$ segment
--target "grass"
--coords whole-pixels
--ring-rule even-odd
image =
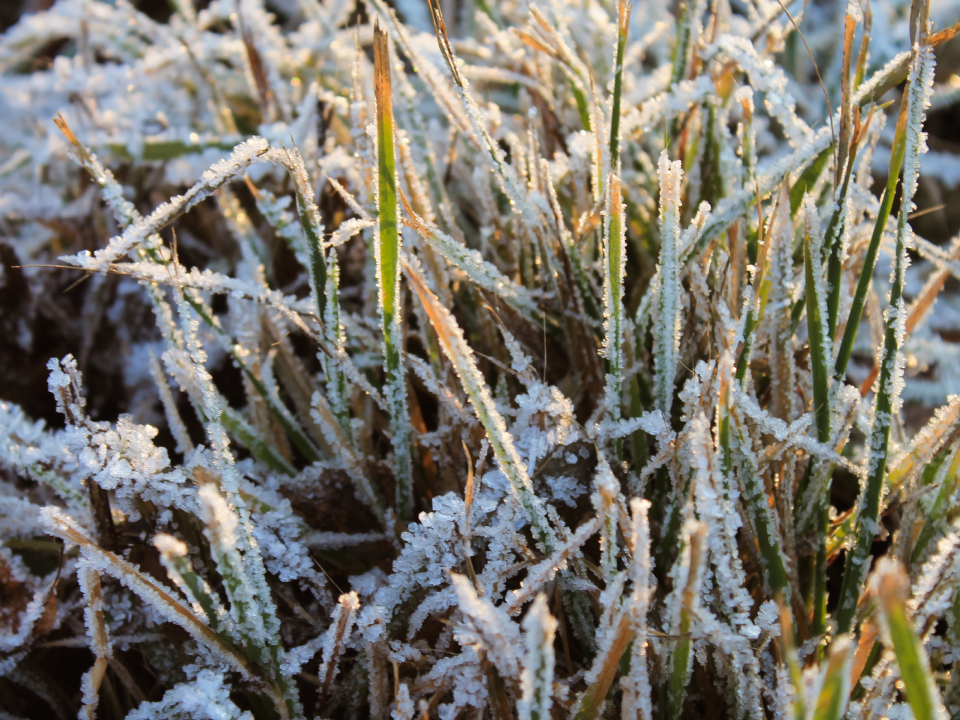
[[[300,9],[177,3],[170,17],[96,0],[28,15],[0,37],[0,149],[0,261],[0,692],[11,717],[427,719],[431,718],[688,720],[692,718],[939,718],[960,713],[958,609],[960,376],[956,373],[959,241],[952,236],[951,136],[925,138],[945,125],[926,118],[956,102],[951,56],[933,52],[957,35],[921,0],[878,35],[871,15],[810,3],[801,16],[688,1],[671,12],[648,4],[548,1],[539,5],[451,3],[306,4]]]

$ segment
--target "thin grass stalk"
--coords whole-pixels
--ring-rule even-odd
[[[649,631],[647,619],[652,593],[651,583],[652,577],[648,515],[650,504],[647,499],[633,498],[630,502],[631,521],[628,544],[632,549],[633,558],[630,567],[633,590],[630,600],[631,631],[632,637],[628,671],[621,682],[623,689],[623,712],[641,720],[652,720],[653,708],[648,663],[648,640]]]
[[[658,271],[659,285],[658,308],[658,322],[654,337],[654,361],[655,365],[654,386],[656,405],[669,424],[674,395],[674,387],[677,370],[679,343],[681,333],[680,322],[681,307],[680,302],[681,287],[680,282],[681,260],[679,256],[680,248],[680,210],[683,173],[681,161],[671,162],[665,150],[659,159],[661,243]]]
[[[951,506],[950,500],[956,492],[960,475],[960,444],[951,450],[945,447],[933,462],[925,468],[921,485],[925,486],[940,487],[932,505],[923,515],[923,526],[917,538],[912,551],[911,562],[915,564],[920,562],[933,539],[943,532],[943,518]]]
[[[455,319],[427,286],[413,262],[404,257],[404,265],[412,287],[423,306],[446,355],[453,365],[485,431],[500,468],[510,483],[512,489],[526,512],[539,546],[547,556],[552,554],[556,546],[556,538],[549,524],[541,502],[534,492],[528,472],[517,451],[504,419],[497,409],[484,378],[478,369],[471,349],[464,339],[463,334]]]
[[[771,596],[782,596],[789,600],[791,592],[787,570],[787,564],[782,550],[784,546],[769,499],[764,489],[764,483],[751,448],[752,441],[746,427],[738,413],[734,412],[732,418],[728,416],[724,418],[727,423],[732,422],[732,430],[735,436],[735,456],[739,471],[738,475],[742,489],[742,498],[752,525],[763,562],[764,579],[769,587]]]
[[[948,716],[938,690],[936,681],[930,673],[929,664],[918,629],[913,627],[907,616],[904,595],[910,583],[901,567],[889,559],[882,558],[878,565],[874,591],[878,597],[885,634],[895,653],[907,700],[916,720],[946,720]]]
[[[843,238],[846,231],[846,205],[848,200],[850,184],[857,153],[857,148],[855,144],[849,151],[848,164],[837,200],[837,207],[832,215],[825,234],[826,243],[824,248],[828,255],[827,286],[828,334],[830,338],[835,337],[838,318],[843,276],[842,267],[844,248]]]
[[[872,278],[881,240],[890,214],[905,154],[908,111],[908,93],[904,92],[894,138],[889,165],[887,182],[880,203],[880,207],[870,242],[866,251],[843,336],[837,353],[834,371],[835,376],[840,383],[844,380],[865,305],[868,291]]]
[[[753,349],[756,328],[760,318],[768,252],[764,243],[764,252],[760,254],[760,241],[764,232],[762,214],[754,232],[747,223],[747,264],[753,268],[749,286],[744,293],[743,303],[746,315],[744,322],[742,343],[736,366],[735,379],[742,385],[745,380]],[[747,159],[752,157],[753,138],[752,121],[752,103],[743,102],[746,126],[743,131],[744,137],[742,152]],[[753,178],[753,166],[745,160],[745,169],[748,181]],[[774,218],[781,199],[778,197],[774,210]]]
[[[603,246],[604,270],[604,327],[605,333],[604,350],[608,365],[606,376],[604,403],[609,420],[616,422],[622,418],[622,397],[624,362],[624,326],[623,281],[625,273],[626,237],[624,206],[622,201],[620,178],[611,172],[608,181],[607,215],[604,230]],[[622,459],[622,438],[614,439],[614,451],[618,459]]]
[[[359,599],[355,592],[341,594],[331,620],[331,624],[326,634],[322,661],[317,673],[320,684],[318,698],[320,705],[325,707],[337,669],[337,663],[349,639],[355,616],[360,607]]]
[[[921,131],[925,110],[929,103],[934,62],[931,48],[919,45],[915,52],[901,113],[905,148],[900,154],[907,157],[903,181],[903,197],[898,219],[896,249],[890,303],[885,314],[885,335],[880,357],[881,370],[874,410],[874,418],[868,443],[867,478],[859,499],[854,545],[847,555],[837,614],[838,630],[844,634],[852,629],[874,537],[878,531],[878,519],[885,478],[890,430],[894,413],[899,412],[903,367],[903,359],[900,352],[905,331],[906,309],[903,294],[907,264],[908,218],[916,188],[922,138]]]
[[[825,444],[829,443],[831,434],[830,372],[829,363],[832,356],[832,345],[827,324],[826,301],[826,290],[823,279],[822,254],[822,242],[816,208],[808,194],[803,200],[805,291],[808,331],[813,382],[813,399],[818,441]]]
[[[629,28],[629,23],[632,6],[632,0],[619,0],[618,9],[618,30],[614,69],[614,86],[612,99],[609,148],[610,152],[610,172],[620,175],[620,129],[624,54]]]
[[[550,720],[550,710],[552,703],[554,667],[554,640],[558,622],[549,612],[546,596],[539,593],[523,621],[526,648],[521,677],[522,696],[518,705],[519,720]]]
[[[834,640],[830,649],[830,655],[825,668],[823,668],[819,682],[819,690],[812,716],[812,720],[842,720],[850,697],[850,666],[854,653],[855,646],[848,637],[842,637]]]
[[[107,632],[100,576],[97,570],[82,563],[78,573],[78,579],[87,603],[84,613],[85,624],[90,643],[90,648],[95,658],[93,667],[82,676],[81,687],[83,691],[83,704],[80,717],[89,720],[95,720],[99,698],[98,693],[105,675],[112,652]]]
[[[682,574],[678,579],[683,579],[684,583],[680,596],[681,605],[678,625],[671,634],[675,636],[676,646],[668,662],[668,672],[665,686],[662,691],[661,717],[667,720],[676,720],[680,716],[690,677],[693,657],[693,645],[690,633],[699,597],[706,557],[707,526],[697,521],[689,520],[684,523],[683,534],[683,545],[678,562],[682,564]]]
[[[376,268],[379,287],[379,300],[384,343],[385,394],[390,414],[396,483],[396,505],[399,516],[405,521],[411,520],[413,511],[412,466],[409,431],[410,423],[406,392],[406,381],[401,360],[403,336],[400,282],[401,275],[400,258],[399,208],[397,192],[397,178],[394,148],[394,129],[389,45],[386,32],[381,31],[377,22],[374,31],[374,55],[377,116],[378,196],[378,230],[375,237]]]
[[[829,364],[832,357],[832,345],[827,322],[826,291],[823,280],[822,245],[816,208],[807,193],[802,202],[804,237],[805,294],[813,389],[813,399],[818,441],[829,445],[831,438],[831,419],[832,415]],[[817,487],[822,487],[822,492],[812,500],[820,505],[815,511],[817,535],[813,601],[814,611],[812,632],[819,635],[825,630],[826,614],[826,536],[828,531],[832,466],[811,459],[811,472]]]

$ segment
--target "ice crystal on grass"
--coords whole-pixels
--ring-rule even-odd
[[[950,237],[956,159],[942,117],[958,102],[949,4],[688,3],[670,7],[574,0],[496,3],[172,1],[168,18],[147,3],[63,0],[23,18],[0,37],[0,337],[0,673],[11,712],[32,717],[443,720],[468,718],[686,720],[692,717],[935,717],[960,707],[957,634],[960,399],[956,359],[960,241]],[[46,667],[65,667],[56,692]]]

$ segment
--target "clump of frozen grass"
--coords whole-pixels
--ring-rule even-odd
[[[11,402],[0,401],[0,676],[31,711],[90,718],[553,718],[832,717],[938,717],[960,713],[959,622],[960,375],[956,344],[960,239],[940,248],[908,223],[926,166],[925,112],[960,100],[953,83],[934,83],[943,7],[798,6],[685,3],[675,17],[657,5],[584,1],[416,4],[291,3],[215,0],[201,10],[182,0],[159,22],[123,2],[65,0],[20,22],[0,38],[0,148],[4,329],[25,353],[52,332],[42,319],[67,296],[79,306],[56,316],[74,354],[50,360],[48,382],[63,423],[48,427]],[[58,689],[44,663],[81,664],[78,686]],[[56,273],[91,277],[64,296],[45,291]],[[111,385],[104,336],[122,348],[122,378]],[[890,169],[881,198],[872,195],[873,167]],[[904,404],[929,409],[925,425]]]

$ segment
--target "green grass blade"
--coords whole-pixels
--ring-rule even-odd
[[[835,366],[835,375],[840,382],[844,379],[851,355],[870,286],[882,236],[890,215],[906,149],[907,109],[909,105],[906,94],[902,102],[895,133],[889,165],[887,182],[881,199],[879,211],[869,245],[866,252],[844,332],[837,355]]]
[[[816,419],[818,442],[830,443],[831,428],[830,381],[829,361],[832,356],[831,343],[827,326],[825,289],[823,278],[821,243],[817,210],[808,194],[802,202],[804,221],[804,244],[805,290],[808,330],[810,345],[811,367],[813,377],[814,413]]]
[[[812,716],[813,720],[840,720],[844,715],[850,695],[850,666],[855,647],[852,641],[847,637],[841,637],[833,641],[830,650],[830,656],[826,666],[822,672],[822,678],[820,682],[820,689]]]
[[[619,0],[618,11],[618,31],[615,64],[614,87],[613,91],[610,126],[610,171],[619,175],[620,157],[620,130],[624,53],[628,35],[630,15],[632,8],[632,0]]]
[[[832,356],[832,345],[827,325],[826,290],[823,280],[822,247],[817,211],[809,195],[805,194],[801,204],[804,228],[804,242],[805,295],[813,388],[813,399],[818,441],[829,445],[831,438],[830,360]],[[812,461],[811,476],[823,491],[811,500],[819,506],[813,510],[817,523],[816,550],[813,603],[814,609],[813,632],[818,635],[824,631],[826,608],[826,535],[828,530],[832,468],[828,464]]]
[[[903,198],[898,220],[895,260],[889,307],[885,315],[885,331],[878,388],[874,410],[874,419],[868,443],[869,450],[867,480],[859,500],[854,547],[848,552],[837,614],[838,629],[842,634],[852,629],[873,540],[877,532],[880,506],[885,477],[890,430],[894,414],[899,412],[903,367],[903,359],[900,352],[905,332],[906,308],[903,295],[907,262],[908,217],[916,189],[922,138],[921,129],[925,110],[929,103],[934,62],[931,48],[921,46],[912,64],[899,124],[904,128],[904,150],[900,153],[907,158],[903,182]]]
[[[806,194],[813,190],[814,186],[833,155],[833,148],[831,145],[817,155],[813,162],[807,167],[794,184],[790,191],[790,205],[791,215],[795,216],[800,208]]]
[[[930,672],[928,662],[920,637],[907,616],[904,594],[909,581],[902,569],[894,562],[885,558],[880,561],[877,569],[876,588],[882,618],[895,653],[907,700],[916,720],[944,720],[948,717],[935,682]]]
[[[790,590],[787,572],[787,565],[782,551],[783,543],[764,486],[764,481],[757,466],[756,458],[752,450],[750,436],[738,413],[731,418],[735,437],[734,452],[742,494],[742,498],[755,534],[763,562],[764,577],[770,588],[772,596],[781,595],[789,600]]]
[[[406,392],[406,382],[401,359],[403,343],[402,312],[400,286],[400,252],[399,213],[394,145],[394,127],[388,38],[377,23],[374,36],[375,84],[377,105],[378,171],[378,231],[376,235],[376,261],[381,317],[384,340],[385,393],[390,413],[396,484],[396,505],[399,516],[406,521],[411,520],[413,511],[412,478],[412,465],[409,430],[410,422]]]
[[[698,601],[706,558],[707,527],[698,521],[689,520],[685,523],[683,531],[683,549],[678,562],[682,563],[685,582],[681,592],[681,604],[679,622],[671,634],[677,636],[675,648],[669,660],[669,672],[662,696],[662,717],[666,720],[676,720],[680,715],[690,678],[693,656],[693,644],[690,632]]]
[[[920,487],[940,485],[937,495],[929,510],[921,514],[923,525],[913,549],[911,560],[914,564],[920,562],[931,541],[942,532],[944,516],[951,507],[951,498],[955,495],[960,477],[960,444],[952,449],[946,448],[925,468]]]

